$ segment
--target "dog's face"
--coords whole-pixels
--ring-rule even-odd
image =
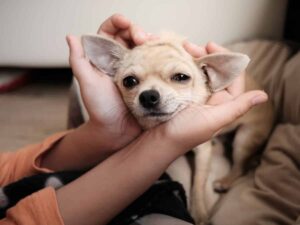
[[[181,47],[167,43],[152,42],[133,49],[125,55],[117,72],[115,78],[116,83],[122,95],[125,102],[139,122],[145,128],[149,128],[169,119],[179,111],[187,106],[190,102],[204,102],[208,96],[208,91],[205,83],[206,81],[198,69],[191,56]]]
[[[130,50],[125,48],[114,41],[98,36],[83,36],[83,46],[88,57],[95,66],[102,71],[113,77],[118,87],[127,106],[143,128],[148,129],[160,123],[168,120],[178,112],[188,105],[192,103],[204,104],[212,92],[222,89],[228,85],[247,65],[249,61],[248,57],[241,54],[234,53],[218,54],[210,55],[199,59],[195,59],[182,48],[182,41],[178,38],[163,37],[157,40],[150,41],[142,45]]]

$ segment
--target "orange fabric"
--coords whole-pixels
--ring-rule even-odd
[[[62,225],[64,224],[59,211],[56,199],[55,189],[49,187],[35,193],[27,197],[22,200],[14,207],[8,210],[6,218],[0,221],[0,225]]]
[[[29,196],[20,201],[17,205],[8,210],[7,215],[5,219],[0,220],[0,225],[62,225],[64,224],[59,211],[56,198],[55,190],[49,187],[44,189]],[[50,150],[50,148],[69,132],[63,132],[54,135],[48,138],[40,144],[31,145],[15,152],[4,153],[0,154],[0,186],[4,186],[21,178],[43,172],[52,172],[46,168],[41,168],[41,159],[43,154]]]

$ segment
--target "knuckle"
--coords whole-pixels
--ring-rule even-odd
[[[116,14],[114,14],[109,18],[112,22],[116,22],[117,19],[118,21],[118,19],[120,15],[121,14],[114,13]]]

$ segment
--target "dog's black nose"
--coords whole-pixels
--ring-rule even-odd
[[[140,94],[139,99],[140,103],[144,108],[149,109],[156,107],[159,103],[160,99],[160,95],[158,91],[154,90],[147,90],[149,91],[145,91]]]

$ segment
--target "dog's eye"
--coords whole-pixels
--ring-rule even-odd
[[[190,80],[190,76],[187,75],[182,73],[178,73],[174,75],[171,77],[171,80],[173,80],[177,82],[182,82]]]
[[[125,77],[123,80],[123,86],[127,88],[131,88],[139,84],[139,81],[136,77],[132,76],[127,76],[129,77]]]

